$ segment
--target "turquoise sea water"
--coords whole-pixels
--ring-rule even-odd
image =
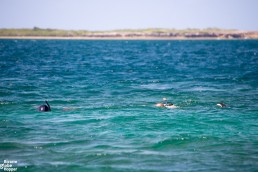
[[[258,40],[222,41],[124,41],[32,40],[0,40],[0,164],[8,165],[3,160],[18,161],[11,163],[19,171],[171,171],[258,171]],[[158,108],[154,106],[156,102],[161,102],[163,97],[180,107],[176,109]],[[37,112],[38,105],[44,104],[44,100],[48,100],[52,108],[51,112]],[[227,104],[227,108],[220,108],[215,105],[221,101]]]

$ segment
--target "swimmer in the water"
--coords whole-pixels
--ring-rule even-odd
[[[47,101],[45,101],[46,103],[46,105],[42,105],[38,107],[38,110],[42,112],[46,112],[51,111],[51,110],[50,106]]]
[[[177,108],[177,106],[173,105],[175,104],[169,103],[164,106],[167,108]]]
[[[166,103],[167,105],[167,102],[164,102],[168,99],[164,98],[163,98],[163,103],[158,103],[154,106],[159,107],[164,107]]]
[[[216,105],[222,108],[225,108],[226,106],[227,105],[222,102],[221,102],[217,104]]]
[[[173,108],[177,108],[177,106],[173,105],[175,104],[169,103],[167,102],[167,98],[163,98],[163,103],[158,103],[154,106],[159,107]]]

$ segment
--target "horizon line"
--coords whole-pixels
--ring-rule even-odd
[[[246,32],[258,31],[258,29],[256,30],[252,30],[234,29],[236,28],[229,29],[217,27],[213,27],[199,28],[190,28],[192,27],[184,28],[180,28],[182,29],[177,28],[155,27],[137,28],[125,28],[107,29],[109,30],[102,29],[104,30],[98,29],[94,30],[88,29],[65,29],[59,28],[41,27],[35,26],[33,27],[2,27],[0,28],[1,30],[6,29],[15,29],[19,30],[26,29],[34,30],[38,29],[45,30],[56,30],[73,31],[77,31],[102,32],[119,31],[127,30],[129,31],[146,30],[173,30],[177,31],[186,30],[209,30],[234,31],[248,31]]]

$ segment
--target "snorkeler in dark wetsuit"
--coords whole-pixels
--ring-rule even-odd
[[[227,105],[222,102],[221,102],[216,105],[222,108],[225,108],[226,106]]]
[[[38,110],[42,112],[46,112],[51,111],[51,110],[50,106],[47,101],[45,101],[46,103],[46,105],[42,105],[38,107]]]

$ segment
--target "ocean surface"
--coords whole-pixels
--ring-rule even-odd
[[[13,167],[13,171],[51,172],[56,171],[108,171],[112,172],[125,171],[155,171],[159,172],[174,171],[258,171],[258,40],[204,41],[128,41],[124,40],[108,41],[62,40],[0,40],[0,164],[3,172]],[[179,108],[171,109],[155,107],[156,103],[161,102],[164,97]],[[47,100],[52,108],[52,112],[39,112],[36,108]],[[228,106],[224,109],[215,105],[220,102],[224,102]]]

